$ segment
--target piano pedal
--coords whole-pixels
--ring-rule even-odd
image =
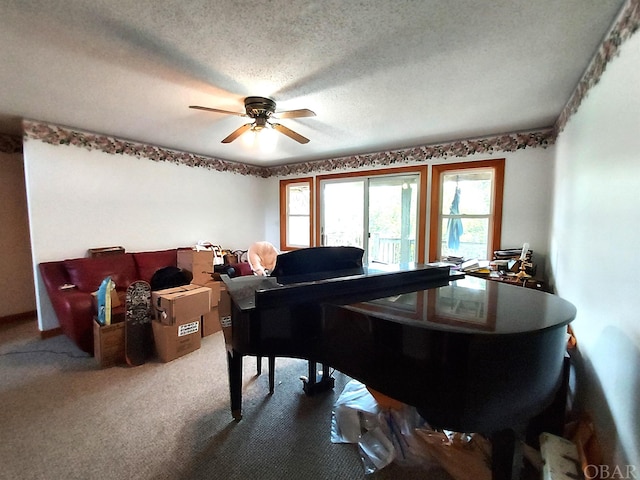
[[[309,396],[313,395],[320,392],[333,389],[335,386],[335,379],[331,376],[324,378],[321,373],[317,378],[315,382],[309,380],[309,378],[305,376],[301,376],[300,379],[303,383],[303,389],[305,393]]]

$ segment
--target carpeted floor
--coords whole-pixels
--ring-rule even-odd
[[[41,340],[34,321],[0,324],[0,479],[92,480],[199,479],[299,479],[442,480],[451,478],[438,466],[402,467],[395,463],[366,476],[356,445],[331,443],[332,407],[349,378],[336,371],[336,390],[309,397],[303,393],[299,376],[306,374],[307,364],[302,360],[278,358],[276,368],[276,391],[269,396],[267,375],[255,376],[255,361],[248,357],[245,362],[242,421],[234,422],[230,414],[224,343],[221,332],[204,338],[200,350],[166,364],[154,360],[136,368],[121,366],[99,369],[94,358],[80,351],[64,336]]]

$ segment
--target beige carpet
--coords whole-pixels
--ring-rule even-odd
[[[166,364],[155,361],[133,368],[121,366],[99,370],[94,358],[82,353],[64,336],[41,340],[34,321],[0,325],[0,479],[92,480],[145,479],[332,479],[449,479],[440,468],[406,467],[392,464],[373,474],[365,475],[356,444],[331,444],[331,409],[349,378],[336,371],[336,390],[309,397],[303,393],[299,376],[306,374],[307,363],[301,360],[278,358],[276,371],[276,392],[269,396],[266,367],[263,375],[255,377],[255,361],[248,357],[245,362],[243,420],[235,423],[230,415],[224,344],[221,332],[204,338],[198,351]]]

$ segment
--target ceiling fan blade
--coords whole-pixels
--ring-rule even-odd
[[[246,113],[234,112],[219,109],[208,107],[192,105],[193,106],[189,106],[189,108],[207,111],[225,114],[229,114],[238,116],[247,117]]]
[[[245,132],[250,129],[253,125],[252,123],[248,123],[243,125],[234,131],[224,139],[223,139],[221,143],[229,143],[235,140],[236,139]]]
[[[276,123],[270,123],[273,128],[294,140],[302,144],[305,144],[309,142],[309,139],[280,124]]]
[[[297,109],[299,110],[294,110],[278,112],[275,113],[276,117],[274,118],[291,118],[312,117],[317,115],[314,112],[308,109]]]

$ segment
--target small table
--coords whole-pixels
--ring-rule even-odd
[[[468,275],[490,280],[534,289],[546,292],[551,293],[545,281],[538,278],[531,277],[519,279],[515,274],[511,275],[505,274],[497,274],[497,272],[488,273],[470,272],[464,272]]]

